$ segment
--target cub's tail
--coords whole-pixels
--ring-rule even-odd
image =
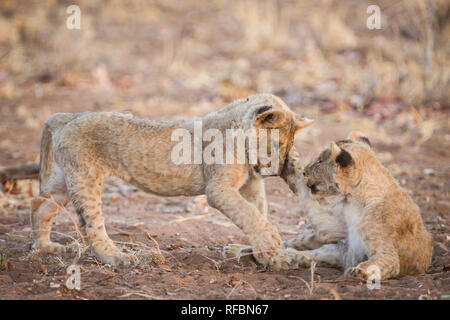
[[[41,194],[44,186],[47,185],[53,166],[53,149],[52,138],[55,132],[63,127],[75,117],[75,114],[69,113],[56,113],[49,118],[45,123],[43,127],[42,132],[40,154],[40,167],[39,176],[40,190]]]

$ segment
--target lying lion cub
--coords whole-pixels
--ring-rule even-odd
[[[223,134],[229,129],[268,131],[270,135],[278,133],[278,154],[271,153],[276,159],[273,175],[280,174],[289,151],[293,144],[295,132],[310,125],[313,121],[293,113],[280,98],[269,94],[260,94],[232,102],[222,110],[208,114],[199,121],[161,121],[112,112],[89,112],[77,114],[61,113],[53,115],[44,125],[42,136],[40,164],[40,196],[31,201],[31,218],[35,248],[48,252],[64,251],[65,247],[50,240],[51,221],[68,202],[72,201],[80,220],[80,231],[84,231],[95,254],[103,262],[113,265],[130,263],[133,257],[120,251],[106,233],[101,207],[101,193],[104,179],[109,176],[117,176],[145,191],[164,196],[187,195],[191,196],[205,194],[209,205],[219,210],[231,219],[247,235],[260,263],[269,264],[280,248],[282,243],[277,230],[267,219],[267,206],[262,171],[268,168],[266,155],[260,156],[252,163],[248,158],[248,148],[245,144],[245,158],[243,162],[234,161],[236,149],[231,148],[231,162],[202,162],[202,152],[212,144],[211,137],[196,138],[196,131],[212,129],[216,133]],[[173,152],[179,143],[171,138],[176,130],[194,135],[194,141],[188,141],[187,146],[200,146],[200,157],[196,158],[196,152],[192,161],[189,153],[188,163],[174,163]],[[230,146],[227,140],[223,145],[219,145],[217,152]]]
[[[366,278],[372,275],[378,275],[381,280],[401,275],[424,273],[431,262],[432,252],[432,239],[429,233],[425,230],[418,207],[376,158],[372,150],[368,138],[358,131],[353,131],[346,140],[331,143],[331,147],[323,151],[317,159],[301,170],[299,160],[292,150],[283,175],[292,189],[299,194],[300,201],[314,230],[301,234],[297,237],[284,243],[284,247],[293,248],[302,251],[286,255],[290,261],[290,267],[310,264],[302,255],[315,260],[319,265],[341,267],[350,275]],[[343,200],[332,206],[327,206],[324,197],[339,194],[345,196]]]

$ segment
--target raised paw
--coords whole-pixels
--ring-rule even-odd
[[[237,259],[238,263],[248,264],[255,261],[252,253],[253,253],[252,247],[247,245],[233,244],[228,244],[223,248],[222,253],[223,257],[226,259]]]

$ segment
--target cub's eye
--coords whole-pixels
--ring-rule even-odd
[[[318,159],[317,164],[323,163],[322,162],[322,160],[320,159]]]

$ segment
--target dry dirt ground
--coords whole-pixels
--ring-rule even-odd
[[[45,121],[54,112],[111,111],[130,111],[137,115],[163,119],[192,119],[221,108],[232,99],[256,92],[272,92],[282,97],[295,111],[317,120],[316,124],[297,136],[296,146],[306,161],[313,158],[329,141],[344,138],[351,129],[361,129],[369,136],[380,159],[419,205],[426,227],[434,237],[434,256],[426,275],[382,281],[380,290],[369,290],[364,282],[343,276],[341,270],[322,268],[277,272],[267,271],[253,263],[239,264],[233,259],[222,259],[221,250],[227,243],[248,243],[243,233],[224,216],[206,205],[204,197],[190,198],[185,197],[161,198],[133,189],[112,178],[105,184],[103,206],[108,234],[125,250],[134,252],[139,262],[136,266],[115,268],[100,264],[89,250],[78,252],[75,240],[81,243],[70,217],[74,215],[71,207],[57,218],[53,239],[76,249],[61,256],[44,256],[30,250],[31,240],[29,210],[31,196],[39,194],[37,181],[20,181],[15,189],[0,191],[0,299],[450,299],[449,257],[450,149],[448,70],[448,6],[444,0],[442,9],[434,9],[436,20],[433,24],[421,16],[427,10],[411,1],[379,1],[389,24],[382,30],[371,31],[365,28],[367,1],[144,1],[78,1],[82,11],[82,30],[68,30],[65,25],[67,1],[5,1],[0,2],[0,167],[39,161],[40,129]],[[271,218],[285,240],[295,236],[306,224],[298,202],[280,178],[267,178],[266,183]],[[65,288],[68,266],[75,262],[81,267],[81,291]]]
[[[153,298],[158,299],[356,299],[364,298],[387,299],[447,298],[450,290],[448,245],[449,237],[448,215],[449,209],[449,130],[439,130],[427,141],[417,148],[411,140],[395,144],[395,138],[383,137],[384,127],[378,127],[378,134],[373,137],[374,147],[382,160],[420,206],[427,229],[431,231],[435,240],[433,261],[426,275],[414,277],[410,276],[381,282],[381,290],[369,290],[363,281],[343,277],[340,270],[325,268],[315,268],[313,280],[310,269],[282,272],[266,271],[253,263],[239,264],[234,260],[223,260],[220,248],[229,243],[247,243],[243,233],[221,214],[206,206],[204,197],[190,198],[185,197],[165,198],[149,195],[126,186],[120,180],[110,179],[106,185],[103,200],[107,229],[113,240],[126,249],[134,251],[139,259],[139,265],[128,268],[114,268],[100,264],[89,251],[85,251],[77,263],[81,266],[81,291],[68,290],[64,285],[67,278],[66,269],[77,257],[76,250],[60,257],[44,256],[30,250],[29,202],[31,193],[37,194],[37,183],[26,181],[19,183],[21,193],[3,195],[1,199],[0,230],[1,263],[0,276],[0,297],[4,299],[137,299]],[[280,178],[267,178],[266,183],[271,219],[279,229],[283,239],[290,239],[304,226],[305,220],[297,201]],[[355,118],[342,122],[338,114],[321,115],[316,126],[297,139],[296,144],[308,160],[331,138],[342,138],[352,126],[363,128],[372,122],[366,118]],[[70,236],[79,240],[70,217],[62,212],[56,224],[54,239],[67,244],[72,242]],[[26,145],[17,145],[17,150],[34,153],[38,150],[39,136],[29,136]],[[390,137],[404,137],[393,130]],[[4,163],[15,163],[4,156]],[[13,141],[18,137],[10,136]],[[383,139],[392,143],[383,143]]]

